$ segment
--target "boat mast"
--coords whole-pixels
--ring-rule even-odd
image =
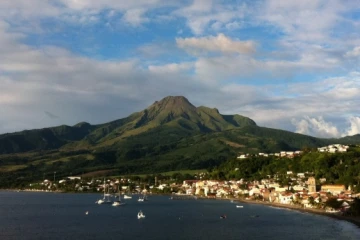
[[[119,202],[121,202],[121,195],[119,185],[118,186],[119,198]]]
[[[105,177],[104,179],[104,199],[105,201],[106,192],[106,188]]]

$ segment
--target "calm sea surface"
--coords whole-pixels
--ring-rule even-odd
[[[15,239],[107,239],[140,239],[153,240],[204,239],[208,240],[217,239],[274,239],[278,240],[289,239],[293,240],[302,239],[310,240],[329,239],[360,240],[360,229],[350,223],[316,215],[258,205],[239,203],[245,208],[236,208],[236,204],[226,201],[204,200],[170,200],[165,196],[151,196],[147,202],[137,202],[137,196],[133,196],[133,199],[125,200],[127,204],[119,207],[113,207],[109,205],[98,205],[94,202],[100,198],[100,194],[71,194],[16,192],[0,192],[0,240]],[[137,214],[140,209],[146,215],[145,219],[137,220]],[[228,219],[220,219],[221,214],[226,214]],[[84,213],[88,211],[88,216]]]

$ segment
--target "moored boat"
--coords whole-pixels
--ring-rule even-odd
[[[113,206],[120,206],[125,205],[125,203],[121,201],[121,193],[119,187],[118,189],[119,199],[114,201],[112,205]]]
[[[141,210],[140,210],[137,215],[137,217],[138,219],[145,218],[145,216]]]
[[[96,201],[95,203],[100,205],[101,204],[110,204],[113,202],[110,200],[110,196],[112,196],[108,193],[106,193],[106,183],[104,178],[104,193],[103,198]]]

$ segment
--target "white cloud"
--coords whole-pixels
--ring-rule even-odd
[[[223,82],[231,78],[237,78],[239,82],[247,82],[251,85],[251,80],[260,78],[264,82],[273,82],[286,84],[293,78],[302,73],[321,73],[323,72],[328,73],[339,67],[336,64],[323,62],[325,60],[318,56],[311,59],[305,57],[291,61],[272,59],[258,59],[252,55],[246,55],[242,54],[238,55],[233,55],[229,54],[218,56],[207,56],[204,54],[200,54],[202,49],[198,50],[194,48],[190,48],[190,44],[183,47],[187,47],[187,51],[196,56],[202,55],[195,60],[195,72],[203,79],[214,79],[214,81]],[[197,41],[195,46],[201,46],[203,49],[212,47],[216,48],[216,45],[200,45]],[[348,88],[346,91],[350,91]]]
[[[201,50],[213,52],[230,53],[247,54],[255,52],[255,43],[252,41],[247,41],[233,40],[221,33],[216,36],[202,37],[198,38],[194,37],[190,38],[176,38],[176,42],[178,47],[191,51],[196,51]]]
[[[306,115],[302,120],[292,119],[292,123],[296,128],[296,132],[303,134],[316,136],[328,138],[333,137],[338,138],[336,137],[352,136],[360,133],[360,117],[350,117],[345,121],[350,125],[347,129],[346,126],[337,127],[333,123],[323,120],[325,119],[321,116],[317,118],[313,118]]]
[[[32,1],[24,0],[13,0],[9,1],[3,0],[5,1],[0,1],[0,17],[5,18],[12,21],[21,18],[37,18],[39,15],[43,17],[49,17],[58,16],[61,12],[61,8],[54,4],[54,1],[44,0],[30,0]]]
[[[259,11],[255,11],[254,15],[262,27],[264,23],[271,31],[277,32],[283,35],[281,38],[276,40],[280,47],[276,52],[281,52],[284,54],[292,54],[292,56],[310,64],[312,63],[333,66],[337,71],[341,68],[351,71],[357,64],[355,59],[350,59],[350,56],[356,55],[356,46],[359,46],[358,40],[359,40],[357,21],[350,16],[359,11],[360,5],[360,1],[322,0],[289,1],[277,0],[270,0],[258,5]],[[350,52],[348,49],[355,49]]]
[[[145,9],[129,9],[131,10],[127,10],[123,16],[123,18],[122,19],[127,23],[134,26],[138,26],[144,23],[149,21],[149,19],[143,16],[146,11]]]
[[[317,118],[312,118],[308,116],[305,116],[304,119],[300,120],[300,121],[293,119],[292,122],[296,127],[296,132],[299,133],[309,135],[313,135],[321,137],[338,137],[340,136],[340,132],[338,131],[337,127],[332,124],[333,123],[327,122],[325,121],[322,116],[321,116]]]
[[[103,9],[110,8],[122,10],[137,8],[140,6],[144,7],[148,7],[160,5],[165,3],[165,1],[161,0],[138,0],[134,1],[120,0],[115,1],[113,0],[100,0],[102,1],[94,0],[58,0],[61,2],[66,6],[71,9],[81,10],[88,9]]]
[[[148,68],[150,72],[157,74],[164,74],[179,73],[183,73],[193,68],[193,63],[183,63],[179,64],[175,63],[171,63],[171,64],[162,65],[158,66],[150,65]]]
[[[262,8],[262,12],[259,14],[259,18],[279,27],[293,40],[297,41],[301,40],[314,42],[315,41],[322,41],[328,38],[330,34],[329,30],[333,28],[336,24],[342,20],[341,15],[346,9],[347,5],[342,3],[342,1],[313,0],[293,1],[270,0],[265,2]]]
[[[225,25],[226,29],[230,30],[231,31],[241,28],[243,24],[241,22],[237,21],[232,21],[234,22],[230,22],[226,24]]]
[[[185,18],[188,26],[195,35],[200,35],[207,31],[210,26],[217,31],[223,28],[227,24],[232,22],[236,19],[242,19],[247,11],[246,5],[235,2],[224,3],[223,1],[215,0],[194,0],[191,5],[178,9],[172,13],[176,16],[183,17]]]
[[[355,47],[350,51],[346,52],[345,57],[360,57],[360,46],[356,47]]]
[[[356,134],[360,134],[360,117],[352,117],[349,119],[350,125],[350,127],[349,128],[344,135],[347,136],[352,136]]]
[[[177,1],[167,0],[138,0],[134,1],[118,0],[117,1],[111,0],[58,0],[54,1],[50,0],[13,0],[11,1],[0,1],[0,18],[11,21],[14,28],[22,31],[27,28],[27,32],[34,32],[34,28],[41,28],[41,20],[49,18],[80,25],[97,23],[101,18],[111,19],[122,13],[124,22],[134,26],[138,26],[145,22],[152,20],[145,17],[146,13],[156,9],[180,5]]]

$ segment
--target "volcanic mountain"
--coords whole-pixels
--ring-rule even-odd
[[[195,107],[183,96],[168,96],[154,103],[142,111],[134,113],[125,118],[102,124],[94,125],[84,122],[71,126],[62,125],[62,126],[4,134],[0,135],[0,171],[26,173],[37,171],[46,172],[56,171],[65,175],[71,172],[87,172],[103,170],[121,173],[146,172],[155,172],[182,169],[197,169],[215,166],[227,159],[236,157],[240,152],[274,152],[284,150],[294,150],[306,147],[316,147],[331,143],[351,143],[359,141],[359,136],[355,136],[338,139],[321,139],[281,130],[259,127],[254,121],[247,117],[239,115],[223,115],[215,108],[201,107]]]

